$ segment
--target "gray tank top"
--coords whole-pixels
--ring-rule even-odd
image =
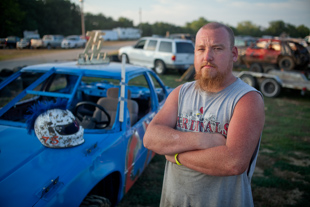
[[[194,207],[216,206],[223,207],[237,207],[244,206],[249,207],[254,206],[251,189],[251,178],[253,174],[257,158],[258,150],[256,150],[252,158],[248,171],[236,176],[210,176],[190,169],[184,166],[180,166],[167,161],[166,163],[163,187],[160,206],[165,207],[171,206],[180,207],[182,206],[187,207],[191,206]],[[234,83],[217,93],[209,93],[201,91],[195,89],[195,82],[185,83],[181,88],[179,93],[178,108],[177,129],[181,131],[196,131],[210,133],[214,132],[223,134],[226,138],[230,121],[235,107],[240,98],[250,91],[258,91],[242,81],[238,78]],[[257,149],[260,147],[258,143]]]

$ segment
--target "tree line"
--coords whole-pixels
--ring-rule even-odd
[[[80,6],[67,0],[6,0],[0,2],[0,10],[2,14],[0,16],[0,37],[6,37],[12,35],[22,37],[24,30],[32,31],[37,29],[41,36],[48,34],[60,34],[64,35],[81,34],[81,13]],[[107,17],[101,14],[84,13],[85,31],[112,29],[118,27],[134,27],[142,29],[142,36],[150,36],[154,34],[165,36],[168,30],[170,34],[177,33],[184,33],[195,34],[200,27],[210,21],[201,16],[198,20],[186,23],[183,27],[163,22],[157,22],[153,24],[144,23],[134,26],[133,21],[125,17],[121,17],[116,20],[110,17]],[[309,34],[310,29],[304,25],[295,26],[291,24],[279,20],[270,22],[268,28],[264,28],[249,21],[244,21],[237,24],[237,27],[230,26],[236,35],[247,35],[256,37],[260,37],[264,35],[279,36],[285,33],[291,37],[298,37],[303,38]]]

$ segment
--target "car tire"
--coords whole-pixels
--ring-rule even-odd
[[[129,64],[130,62],[129,58],[127,54],[123,53],[120,57],[120,61],[122,62],[122,58],[124,54],[125,56],[125,62]]]
[[[249,85],[255,88],[256,88],[257,84],[257,82],[256,78],[252,77],[254,76],[248,75],[242,75],[240,78],[240,79]]]
[[[257,72],[262,73],[263,71],[263,70],[262,66],[258,63],[255,63],[251,64],[249,71],[250,70],[252,72]]]
[[[290,70],[294,69],[295,65],[295,64],[292,58],[288,56],[287,56],[280,58],[279,63],[279,65],[280,69],[287,70],[285,71]]]
[[[264,67],[264,73],[268,73],[273,70],[278,70],[277,66],[275,65],[268,65]]]
[[[159,74],[164,74],[166,71],[166,67],[163,61],[159,60],[156,60],[155,62],[155,66],[154,68],[156,73]]]
[[[80,206],[81,207],[111,207],[112,205],[110,201],[108,201],[110,200],[101,196],[95,195],[88,195],[90,196],[86,196],[82,202]]]
[[[260,89],[263,95],[270,98],[275,97],[279,95],[281,91],[281,87],[279,83],[275,80],[270,78],[266,78],[261,84]]]

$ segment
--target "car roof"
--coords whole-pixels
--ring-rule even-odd
[[[265,38],[261,38],[257,41],[269,41],[276,42],[280,42],[280,40],[278,39],[273,39]]]
[[[111,78],[117,79],[121,80],[121,72],[122,64],[116,62],[112,62],[103,64],[90,64],[80,65],[75,61],[70,61],[72,62],[51,63],[41,64],[29,66],[26,67],[22,69],[21,68],[21,72],[46,72],[52,69],[54,69],[58,72],[62,72],[79,75],[82,74],[87,75],[102,76],[106,77],[107,76]],[[125,65],[126,73],[127,77],[135,76],[136,74],[140,74],[147,71],[151,71],[150,69],[142,67],[127,64]]]
[[[181,42],[192,43],[192,42],[191,40],[183,39],[179,39],[164,37],[144,37],[139,40],[145,39],[160,40],[168,40],[177,42]]]

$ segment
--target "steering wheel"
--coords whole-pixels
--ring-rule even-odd
[[[92,114],[86,111],[83,112],[80,110],[79,109],[81,106],[88,105],[94,106],[99,109],[106,115],[108,120],[106,121],[102,121],[100,122],[95,119],[92,120],[95,122],[96,129],[103,129],[109,126],[110,122],[111,122],[111,118],[107,111],[102,106],[92,102],[87,101],[83,101],[78,103],[77,103],[74,109],[74,115],[82,122],[84,118],[84,116],[92,116]]]

